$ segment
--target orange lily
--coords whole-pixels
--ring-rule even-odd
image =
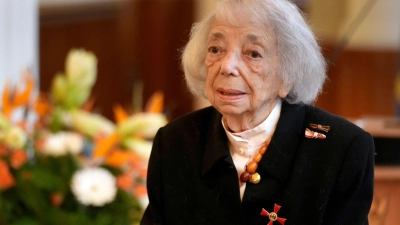
[[[118,144],[119,139],[118,135],[115,133],[114,133],[109,136],[105,138],[99,138],[96,141],[95,150],[94,148],[93,156],[98,158],[107,157],[107,156],[112,148],[117,142]]]
[[[111,152],[106,158],[105,164],[115,167],[121,167],[135,157],[134,153],[129,151],[119,150],[121,149],[116,149],[112,151]]]
[[[42,117],[48,113],[51,109],[52,107],[49,101],[45,95],[43,94],[41,94],[36,100],[35,104],[34,105],[34,109],[39,116]]]
[[[157,113],[162,113],[162,112],[164,105],[164,96],[163,92],[159,91],[157,91],[151,96],[146,105],[145,110],[146,112]]]
[[[5,88],[3,94],[2,102],[3,108],[2,107],[3,114],[7,117],[9,117],[12,111],[17,107],[27,104],[31,93],[33,89],[34,85],[33,79],[31,74],[27,73],[24,75],[24,79],[26,83],[26,87],[24,91],[20,92],[19,90],[15,90],[11,91],[11,84],[9,81],[5,86]]]
[[[123,121],[129,117],[128,113],[126,111],[121,105],[118,104],[113,107],[114,115],[116,122],[118,123]]]

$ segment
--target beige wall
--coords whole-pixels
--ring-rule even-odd
[[[196,0],[196,15],[197,19],[201,19],[204,16],[215,7],[215,5],[221,0]]]
[[[400,0],[380,0],[371,6],[372,8],[361,24],[355,29],[349,43],[349,47],[358,49],[362,48],[373,49],[379,48],[390,49],[400,49]],[[370,0],[338,0],[332,1],[314,0],[310,0],[306,14],[309,22],[318,36],[323,42],[334,43],[341,39],[345,35],[353,31],[349,31],[352,22],[365,5],[370,3]],[[196,0],[197,6],[197,18],[200,18],[213,8],[219,0]]]
[[[338,38],[338,34],[341,29],[341,24],[343,24],[344,16],[346,13],[344,5],[347,0],[323,1],[317,0],[313,0],[309,7],[306,13],[306,16],[310,25],[314,30],[314,31],[319,38],[326,43],[335,43]]]
[[[369,15],[365,19],[355,34],[350,43],[350,47],[355,48],[367,48],[394,49],[398,50],[400,47],[400,0],[381,0],[376,2]],[[349,3],[349,13],[347,17],[349,21],[354,15],[368,0],[351,0]]]
[[[375,4],[372,4],[368,14],[362,20],[359,26],[352,26],[353,22],[366,5],[372,2],[369,0],[341,0],[329,1],[313,0],[309,10],[309,18],[310,24],[323,42],[330,43],[334,43],[346,36],[352,34],[348,44],[348,48],[359,49],[382,49],[389,50],[394,49],[396,50],[400,48],[400,13],[398,12],[400,8],[400,0],[385,0],[375,1]]]

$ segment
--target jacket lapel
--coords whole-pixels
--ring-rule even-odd
[[[202,176],[198,184],[198,188],[202,190],[197,198],[198,198],[198,202],[201,206],[201,220],[206,224],[245,224],[243,214],[241,210],[241,204],[239,190],[238,176],[229,151],[228,142],[226,135],[221,123],[222,116],[215,110],[208,125],[208,132],[206,136],[203,162],[202,163]]]
[[[265,154],[262,158],[259,164],[259,169],[264,171],[276,179],[282,182],[288,177],[294,157],[300,141],[304,138],[304,124],[305,110],[304,106],[294,105],[289,105],[287,102],[282,105],[281,115],[270,144]]]
[[[204,175],[212,168],[214,164],[218,162],[219,160],[224,159],[229,162],[229,161],[233,163],[232,159],[231,159],[229,150],[228,141],[227,137],[221,123],[222,115],[215,110],[210,120],[208,133],[205,146],[203,162],[202,169],[202,175]]]

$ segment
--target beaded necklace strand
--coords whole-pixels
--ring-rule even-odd
[[[262,157],[266,151],[271,140],[271,138],[269,138],[259,149],[257,153],[254,156],[252,161],[247,164],[246,169],[240,176],[240,181],[243,182],[248,182],[248,181],[254,184],[258,184],[259,183],[261,179],[260,175],[256,172],[258,165]]]

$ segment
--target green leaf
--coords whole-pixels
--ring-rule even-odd
[[[32,218],[27,217],[23,217],[23,218],[17,220],[10,225],[41,225],[41,223],[36,220]]]
[[[35,218],[41,219],[45,218],[48,211],[50,200],[48,194],[47,196],[45,192],[43,192],[36,186],[31,182],[27,181],[27,182],[20,183],[16,187],[17,193],[19,197],[20,203],[23,206],[19,209],[23,212],[26,212],[30,214],[33,214]],[[24,214],[20,215],[24,217]]]
[[[51,90],[52,88],[52,95],[53,101],[57,104],[62,104],[65,100],[65,99],[68,94],[68,81],[65,75],[60,73],[61,74],[57,74],[53,79],[52,84]]]
[[[40,188],[49,191],[53,191],[57,190],[62,189],[63,183],[63,177],[57,176],[58,175],[51,172],[53,171],[38,167],[32,170],[32,182]]]
[[[64,112],[60,107],[56,107],[52,116],[50,119],[49,128],[51,131],[51,132],[55,133],[60,131],[62,130],[64,126],[63,124],[62,117]]]

